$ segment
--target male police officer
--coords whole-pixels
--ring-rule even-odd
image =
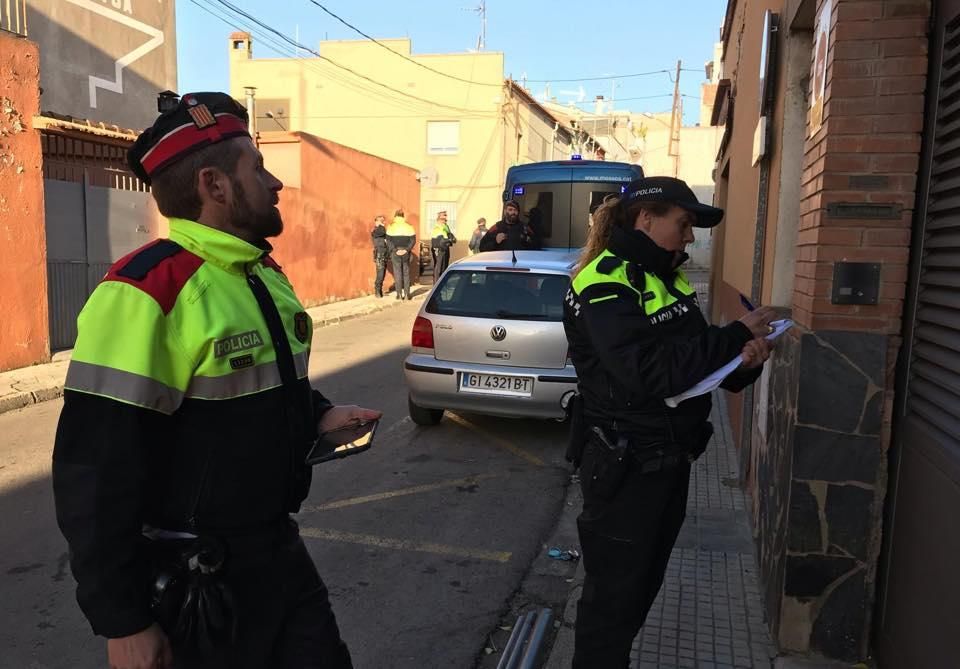
[[[449,264],[450,249],[457,241],[450,229],[448,223],[448,216],[446,211],[438,212],[436,221],[431,234],[431,250],[434,262],[434,281],[437,281],[445,271]]]
[[[388,245],[386,237],[385,218],[382,214],[375,217],[375,224],[371,233],[371,237],[373,245],[373,256],[376,268],[375,285],[375,291],[376,297],[383,298],[383,285],[389,253]]]
[[[110,666],[119,669],[177,667],[351,667],[349,652],[341,639],[327,592],[289,514],[298,510],[309,489],[312,471],[303,463],[307,449],[318,433],[381,414],[353,406],[334,406],[310,386],[307,374],[312,325],[278,264],[270,258],[267,238],[281,234],[283,223],[276,207],[282,184],[269,172],[248,133],[246,110],[224,93],[187,94],[140,136],[127,157],[133,171],[151,187],[160,211],[170,219],[170,236],[141,248],[114,264],[79,316],[79,333],[67,378],[53,458],[53,481],[58,522],[69,544],[78,600],[95,633],[106,637]],[[147,549],[145,538],[196,537],[221,543],[227,557],[215,576],[232,592],[239,628],[233,641],[200,658],[180,647],[170,628],[162,629],[150,604],[151,559],[157,540]]]

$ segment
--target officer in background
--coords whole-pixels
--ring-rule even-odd
[[[471,254],[475,254],[479,252],[480,242],[487,231],[486,223],[486,219],[481,217],[477,222],[477,227],[471,237],[468,248]]]
[[[373,245],[373,256],[376,268],[375,287],[375,291],[376,297],[383,298],[383,285],[389,253],[386,237],[385,218],[382,214],[375,217],[375,224],[371,233],[371,237]]]
[[[441,211],[437,213],[437,218],[431,233],[431,251],[434,263],[434,282],[438,281],[440,277],[445,271],[449,264],[450,249],[457,241],[450,229],[448,225],[448,217],[446,211]]]
[[[574,668],[627,668],[631,646],[659,590],[676,537],[684,520],[691,463],[704,451],[712,433],[710,395],[688,399],[671,410],[663,400],[681,393],[740,354],[744,365],[724,382],[725,389],[738,391],[756,380],[772,348],[766,338],[774,311],[763,307],[724,327],[708,325],[700,311],[695,291],[679,267],[689,258],[683,249],[694,240],[693,227],[715,227],[723,218],[723,210],[699,203],[684,181],[666,177],[650,177],[632,182],[623,196],[606,202],[597,210],[581,260],[565,302],[564,326],[579,381],[579,396],[575,398],[569,459],[579,466],[585,505],[577,521],[586,574],[576,622]]]
[[[416,230],[406,221],[403,209],[397,209],[392,223],[387,227],[386,234],[388,249],[392,262],[397,300],[405,299],[412,300],[410,284],[410,263],[412,252],[416,242]]]
[[[78,601],[95,634],[106,637],[109,666],[118,669],[184,667],[352,667],[349,652],[341,638],[326,590],[289,514],[298,511],[310,488],[311,471],[303,459],[318,433],[381,416],[379,412],[351,406],[335,406],[310,386],[307,374],[313,325],[278,264],[271,258],[268,238],[279,235],[284,227],[277,206],[282,183],[265,169],[262,156],[250,138],[246,109],[224,93],[186,94],[141,134],[127,156],[132,171],[151,188],[160,212],[169,218],[170,236],[147,245],[115,263],[78,316],[79,333],[67,376],[53,456],[53,483],[58,523],[69,544]],[[176,628],[162,628],[151,605],[152,556],[175,538],[218,546],[226,561],[212,565],[206,575],[231,592],[238,624],[235,637],[211,651],[178,645]]]

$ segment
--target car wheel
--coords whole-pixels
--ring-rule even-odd
[[[415,424],[423,426],[430,426],[437,425],[441,420],[445,411],[441,409],[430,409],[418,406],[408,396],[408,407],[409,415]]]

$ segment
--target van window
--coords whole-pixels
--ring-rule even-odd
[[[582,182],[573,184],[572,189],[571,230],[570,247],[581,247],[585,245],[590,228],[593,222],[592,216],[602,203],[604,198],[610,195],[620,196],[622,183]]]
[[[568,247],[569,233],[570,183],[539,183],[521,186],[523,193],[519,194],[515,192],[514,199],[518,200],[521,207],[521,218],[535,229],[541,238],[545,247]]]
[[[569,285],[569,277],[562,274],[539,274],[526,272],[475,270],[450,270],[443,275],[441,284],[431,297],[426,307],[428,313],[443,315],[508,320],[560,321],[563,317],[563,300]]]

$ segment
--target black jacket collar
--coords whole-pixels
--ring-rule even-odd
[[[641,265],[645,271],[651,272],[663,278],[668,278],[672,277],[676,269],[690,257],[686,253],[676,254],[660,247],[649,237],[644,232],[633,230],[628,231],[614,226],[608,243],[608,249],[621,259]]]

